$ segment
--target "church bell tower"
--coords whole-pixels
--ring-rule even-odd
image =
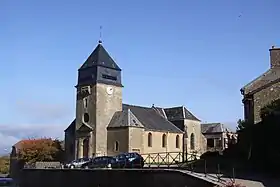
[[[107,155],[107,126],[116,111],[122,111],[122,93],[121,70],[115,62],[110,56],[103,46],[100,40],[97,46],[84,63],[78,70],[78,83],[76,87],[77,91],[76,106],[76,147],[76,158],[89,157],[103,155]]]

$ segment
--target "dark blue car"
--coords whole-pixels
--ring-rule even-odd
[[[96,157],[92,159],[89,162],[82,164],[81,168],[87,169],[100,168],[109,168],[113,167],[110,165],[113,163],[115,163],[114,158],[109,156],[99,156],[101,157]]]
[[[112,168],[143,168],[144,166],[144,161],[143,157],[139,154],[135,152],[130,152],[132,153],[123,153],[116,156],[115,157],[114,163],[112,163]]]

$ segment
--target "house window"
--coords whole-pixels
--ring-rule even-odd
[[[215,139],[215,147],[219,147],[218,148],[222,147],[222,140],[220,138],[216,138],[218,139]]]
[[[119,151],[119,143],[120,142],[116,141],[114,146],[114,150],[117,151]]]
[[[180,146],[180,138],[178,134],[176,137],[176,148],[179,148]]]
[[[152,133],[149,133],[148,136],[148,147],[152,147]]]
[[[207,138],[207,147],[209,148],[213,148],[214,146],[214,139],[213,138],[209,138],[208,140]]]
[[[162,147],[166,147],[167,143],[167,139],[166,134],[163,134],[162,137]]]
[[[190,137],[190,149],[194,150],[195,148],[195,137],[193,132]]]

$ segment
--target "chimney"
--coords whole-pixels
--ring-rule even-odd
[[[278,48],[274,46],[272,46],[270,50],[269,48],[270,54],[270,62],[271,68],[280,68],[280,48]]]

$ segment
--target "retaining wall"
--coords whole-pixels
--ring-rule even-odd
[[[211,182],[203,180],[175,170],[153,169],[141,169],[143,170],[135,169],[117,169],[110,170],[106,169],[92,170],[68,169],[24,169],[21,173],[20,177],[16,180],[20,187],[137,187],[197,187],[212,187],[216,185]]]

